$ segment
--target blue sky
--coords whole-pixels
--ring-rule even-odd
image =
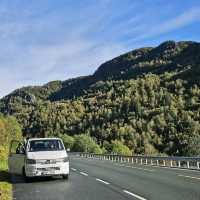
[[[166,40],[189,40],[200,41],[200,0],[173,0],[169,1],[163,0],[0,0],[0,97],[1,97],[20,87],[30,85],[40,85],[53,80],[64,80],[78,76],[92,74],[100,64],[112,58],[135,48],[146,46],[155,46]]]

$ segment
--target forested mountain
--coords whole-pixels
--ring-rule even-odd
[[[94,151],[94,149],[100,151],[99,147],[104,151],[109,152],[157,154],[180,155],[195,155],[200,154],[200,44],[195,42],[181,42],[167,41],[154,48],[150,47],[146,48],[137,49],[113,59],[101,65],[93,75],[71,79],[64,81],[53,81],[43,86],[31,87],[25,87],[17,90],[0,100],[0,111],[6,114],[14,115],[22,125],[24,135],[49,135],[62,136],[68,144],[73,146],[74,139],[85,140],[84,135],[91,137],[100,145],[90,149],[86,149],[82,148],[83,151]]]

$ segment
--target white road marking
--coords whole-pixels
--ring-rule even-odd
[[[123,167],[126,165],[123,164],[115,164],[115,165]]]
[[[88,176],[88,174],[84,172],[81,172],[79,173],[85,176]]]
[[[200,180],[200,177],[187,176],[179,174],[178,176],[188,178]]]
[[[70,169],[73,171],[77,171],[77,169],[73,168]]]
[[[126,190],[123,190],[123,192],[132,196],[138,199],[142,200],[146,200],[146,199],[138,195],[133,193]]]
[[[135,167],[132,166],[131,168],[136,169],[147,171],[152,172],[156,171],[152,169],[147,169],[143,168]]]
[[[143,168],[138,167],[130,166],[122,164],[116,164],[114,165],[124,167],[137,169],[151,172],[154,172],[156,170]]]
[[[107,185],[111,184],[103,180],[96,178],[96,181],[98,181]]]

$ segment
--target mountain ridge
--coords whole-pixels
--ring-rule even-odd
[[[169,57],[175,59],[174,62],[179,64],[183,64],[182,59],[184,59],[184,64],[190,65],[192,60],[186,60],[188,51],[183,52],[184,56],[177,56],[177,54],[173,55],[174,52],[178,52],[183,51],[189,47],[189,52],[193,51],[195,56],[198,52],[197,58],[198,62],[199,62],[198,57],[200,53],[200,43],[195,42],[191,41],[182,41],[178,42],[172,41],[166,41],[155,47],[145,47],[136,49],[123,54],[104,63],[99,66],[93,75],[83,76],[62,81],[52,81],[42,86],[29,86],[18,89],[9,94],[1,99],[5,99],[12,95],[18,95],[20,90],[27,91],[35,95],[35,90],[39,89],[40,93],[45,93],[46,89],[51,91],[45,97],[36,93],[36,97],[47,100],[54,101],[58,101],[64,99],[69,99],[73,98],[78,95],[82,95],[84,90],[88,89],[88,87],[98,81],[112,80],[127,79],[135,78],[149,72],[155,73],[159,73],[159,69],[163,71],[171,70],[181,68],[181,66],[177,66],[173,63],[167,63],[168,59],[168,54],[170,55]],[[167,62],[162,67],[164,61]],[[151,62],[148,64],[144,62]],[[161,58],[161,61],[157,60]],[[195,63],[195,65],[199,64],[199,63]],[[153,68],[150,67],[153,66]]]

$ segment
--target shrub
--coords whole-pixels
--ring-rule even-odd
[[[79,135],[75,135],[74,137],[74,140],[73,151],[77,152],[81,152],[98,153],[102,153],[102,151],[98,144],[96,144],[96,143],[90,136],[83,134]]]
[[[121,142],[117,140],[115,140],[111,142],[112,148],[112,152],[115,153],[125,155],[132,155],[132,153],[130,149]]]

